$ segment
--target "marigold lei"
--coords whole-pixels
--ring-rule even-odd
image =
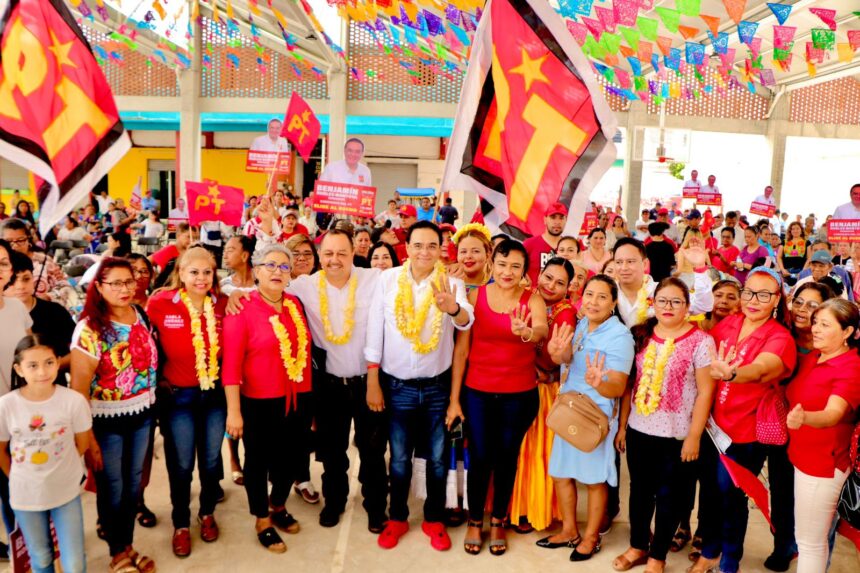
[[[451,241],[456,245],[458,244],[461,237],[472,231],[476,231],[485,237],[487,241],[491,243],[491,234],[489,230],[485,225],[478,223],[470,223],[460,228],[451,238]]]
[[[657,343],[652,339],[646,350],[643,361],[642,374],[636,391],[635,402],[637,412],[644,416],[648,416],[657,410],[661,401],[661,394],[667,363],[675,348],[674,339],[666,339],[658,357],[657,352]]]
[[[438,347],[441,335],[442,313],[433,302],[434,297],[433,288],[428,289],[416,310],[413,299],[412,289],[409,277],[410,261],[406,261],[399,274],[397,283],[398,287],[395,299],[395,325],[404,338],[412,342],[412,349],[419,354],[428,354]],[[437,261],[430,279],[431,283],[439,286],[442,280],[447,280],[442,262]],[[421,333],[431,310],[433,306],[433,316],[431,326],[431,336],[427,342],[421,342]]]
[[[303,381],[303,375],[308,359],[307,350],[308,340],[307,332],[300,312],[297,307],[291,300],[284,298],[282,304],[287,310],[296,329],[298,346],[295,357],[292,356],[292,345],[287,330],[281,322],[278,315],[272,315],[269,320],[279,344],[280,355],[289,378],[297,383]]]
[[[192,345],[195,353],[195,368],[201,390],[208,390],[214,388],[219,375],[218,355],[219,351],[218,337],[213,303],[210,296],[206,296],[203,303],[203,310],[202,315],[206,321],[206,332],[209,343],[208,362],[207,367],[206,348],[206,342],[203,336],[201,314],[195,307],[186,291],[182,289],[179,294],[180,299],[188,310],[191,320]]]
[[[320,312],[326,340],[336,345],[342,345],[347,343],[351,338],[354,326],[355,298],[358,280],[354,272],[349,281],[349,288],[347,304],[343,311],[344,315],[344,326],[342,335],[335,335],[329,317],[329,309],[325,275],[325,271],[320,271],[319,275],[318,289],[320,301]]]
[[[643,285],[638,292],[636,303],[637,312],[636,319],[636,324],[640,324],[644,323],[648,316],[648,313],[650,308],[648,300],[649,275],[646,275],[643,281]]]

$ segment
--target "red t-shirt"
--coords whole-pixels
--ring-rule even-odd
[[[761,400],[774,383],[789,376],[794,370],[797,359],[796,347],[789,331],[775,320],[771,319],[740,342],[738,338],[745,316],[739,313],[721,320],[710,332],[718,349],[721,342],[725,342],[728,350],[735,345],[741,366],[750,364],[762,353],[770,353],[780,357],[784,364],[783,374],[772,383],[751,382],[737,383],[718,381],[717,392],[713,413],[715,421],[730,437],[735,443],[750,443],[756,441],[756,412]]]
[[[727,248],[722,247],[715,249],[720,252],[729,264],[735,262],[740,252],[738,248],[733,245]],[[725,273],[730,273],[733,267],[730,266],[722,261],[719,256],[714,256],[710,258],[712,266],[719,271]]]
[[[406,240],[407,230],[400,228],[395,228],[394,232],[399,242],[399,243],[393,246],[397,255],[399,261],[402,265],[408,258],[408,254],[406,250],[407,238]]]
[[[200,385],[196,370],[196,358],[193,346],[189,312],[180,298],[177,290],[159,291],[149,298],[146,310],[152,324],[158,330],[160,345],[165,356],[163,376],[172,385],[180,387],[195,387]],[[220,349],[224,348],[222,327],[227,298],[222,297],[215,300],[214,308]],[[203,334],[207,350],[207,366],[209,342],[207,334],[207,324],[205,318],[201,318]]]
[[[529,256],[529,267],[527,273],[532,285],[536,285],[538,277],[542,269],[548,260],[555,256],[555,251],[544,239],[542,235],[536,235],[525,240],[523,244]]]
[[[849,452],[855,417],[853,413],[860,405],[860,357],[853,349],[841,355],[818,364],[820,353],[816,350],[801,358],[798,373],[788,385],[786,394],[792,409],[799,403],[807,413],[824,410],[830,395],[840,396],[848,402],[852,414],[831,428],[815,428],[805,425],[796,430],[790,430],[789,457],[794,466],[807,475],[825,478],[834,478],[834,468],[844,472],[850,465]]]
[[[177,248],[174,244],[168,244],[168,245],[157,251],[150,256],[151,261],[162,271],[168,263],[179,256],[179,252]]]

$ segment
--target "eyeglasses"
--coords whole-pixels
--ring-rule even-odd
[[[795,298],[792,302],[792,307],[796,309],[801,309],[805,307],[813,311],[820,307],[821,303],[815,301],[811,301],[800,298]]]
[[[763,291],[754,291],[745,288],[740,291],[740,295],[742,300],[747,301],[751,301],[755,297],[759,302],[764,303],[769,303],[774,295],[775,297],[779,292]]]
[[[309,259],[313,257],[313,253],[310,251],[303,251],[301,252],[295,252],[293,256],[294,256],[294,259]]]
[[[268,272],[273,273],[277,270],[279,270],[284,273],[289,273],[291,269],[290,265],[286,263],[281,264],[277,264],[273,262],[266,262],[257,266],[264,267]]]
[[[664,308],[681,309],[685,304],[687,302],[683,299],[678,298],[668,299],[663,297],[659,297],[654,300],[655,307],[660,308]]]
[[[106,285],[109,287],[115,292],[120,292],[125,289],[126,290],[132,290],[136,289],[137,283],[134,279],[124,280],[120,280],[109,282],[102,281],[102,285]]]
[[[20,238],[16,239],[11,239],[7,241],[11,245],[21,245],[29,243],[30,239],[26,238]]]
[[[135,269],[132,274],[136,277],[149,277],[151,276],[151,272],[147,269]]]

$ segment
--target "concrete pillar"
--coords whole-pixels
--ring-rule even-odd
[[[641,101],[633,101],[626,115],[627,120],[624,144],[626,153],[624,161],[624,183],[622,188],[621,201],[623,212],[629,224],[633,223],[638,219],[641,202],[641,189],[643,173],[643,161],[634,159],[635,156],[641,158],[644,145],[644,137],[636,135],[636,126],[647,126],[647,109]]]
[[[201,165],[201,151],[203,140],[201,128],[200,103],[201,83],[201,54],[202,50],[199,29],[196,29],[192,41],[193,51],[190,55],[192,64],[186,69],[179,70],[178,74],[180,97],[180,125],[177,152],[177,172],[179,196],[185,198],[185,181],[198,181],[202,180]],[[197,23],[192,23],[195,28]]]
[[[770,115],[767,121],[766,136],[771,152],[771,169],[770,184],[774,189],[774,197],[778,207],[781,201],[787,137],[791,92],[781,92],[776,96],[777,100],[773,103]]]
[[[346,70],[336,69],[330,69],[328,73],[329,109],[329,124],[328,145],[326,163],[343,159],[343,150],[346,140],[346,106],[347,74]]]

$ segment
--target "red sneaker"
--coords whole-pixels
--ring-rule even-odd
[[[422,524],[422,530],[426,535],[430,537],[432,547],[439,551],[445,551],[451,548],[451,541],[444,524],[440,522],[432,522],[424,521]]]
[[[378,544],[381,548],[388,549],[392,549],[397,545],[400,538],[401,537],[408,532],[409,526],[407,521],[401,521],[390,520],[386,523],[385,528],[378,538]]]

